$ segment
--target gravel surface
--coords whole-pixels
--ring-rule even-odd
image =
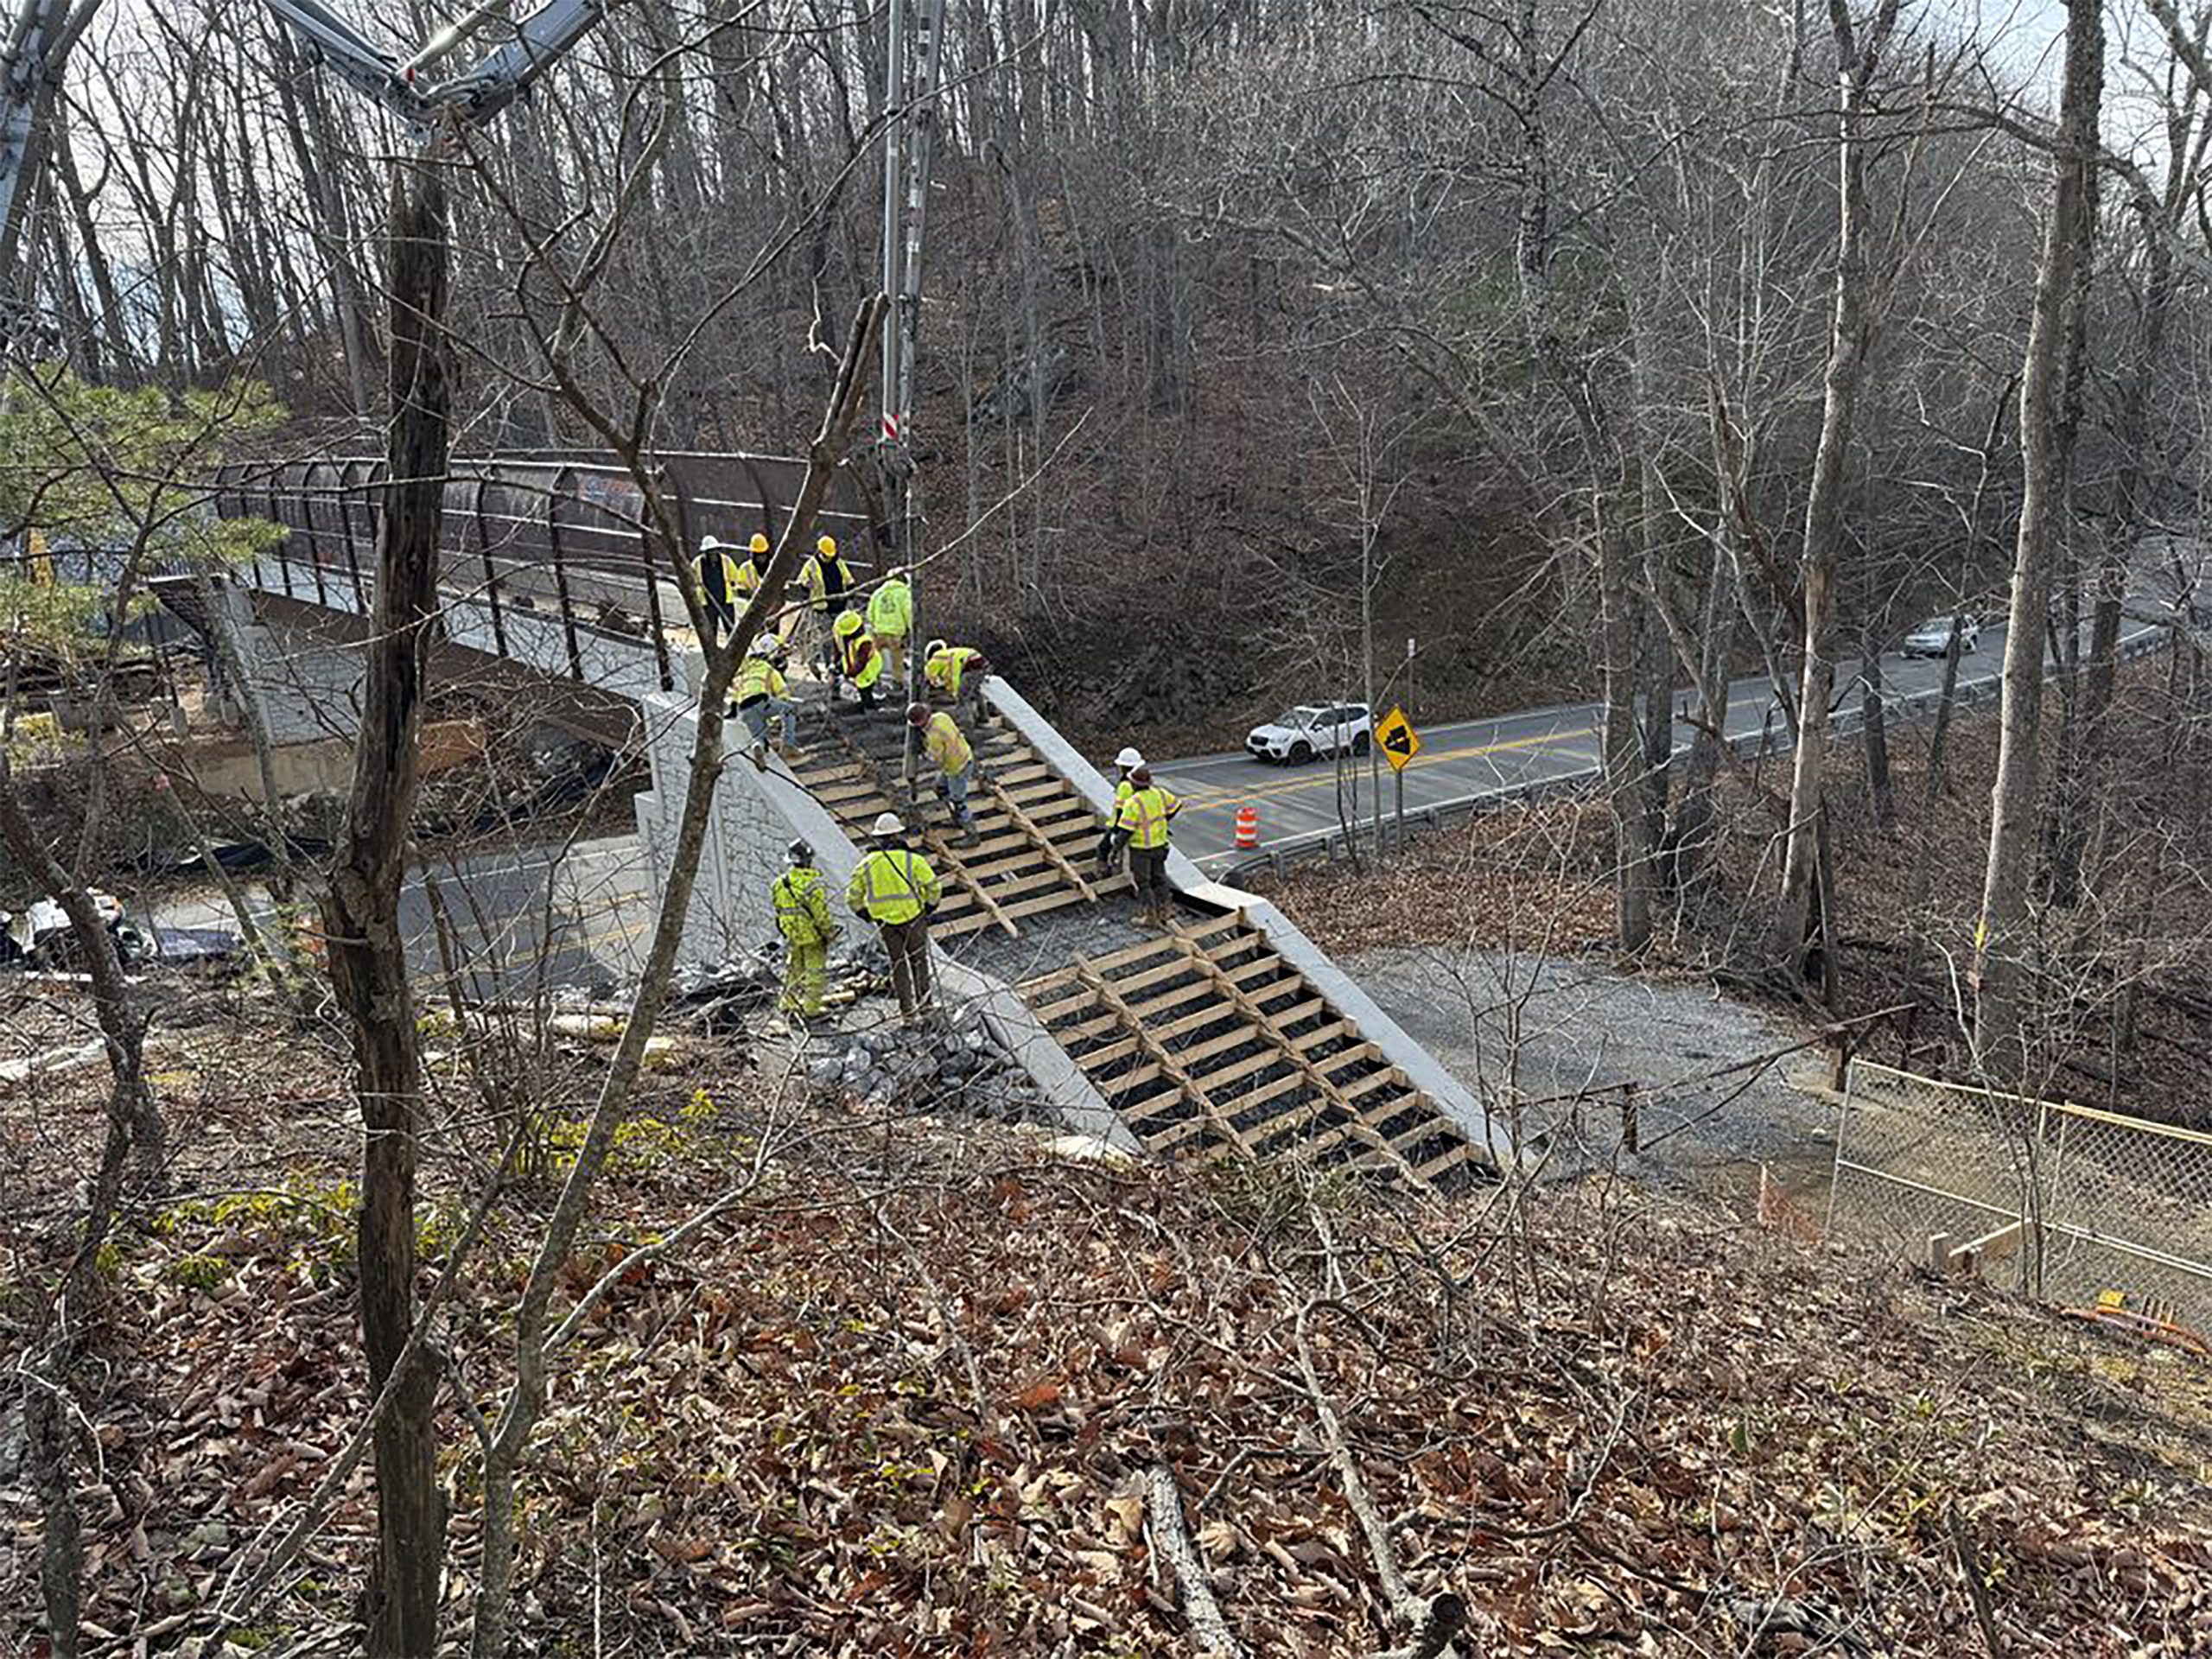
[[[1738,1190],[1745,1166],[1768,1162],[1788,1187],[1824,1186],[1833,1140],[1832,1109],[1786,1084],[1783,1074],[1818,1076],[1825,1060],[1818,1046],[1779,1059],[1772,1057],[1806,1035],[1771,1014],[1725,1000],[1706,984],[1657,982],[1573,958],[1535,958],[1484,950],[1405,948],[1364,952],[1339,961],[1387,1013],[1503,1116],[1519,1099],[1525,1140],[1564,1174],[1619,1160],[1621,1168],[1645,1178],[1710,1185],[1726,1172]],[[1641,1156],[1621,1154],[1620,1084],[1637,1084]]]

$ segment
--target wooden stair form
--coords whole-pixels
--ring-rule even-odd
[[[1019,937],[1024,919],[1128,890],[1126,874],[1102,878],[1086,874],[1100,833],[1097,819],[1071,784],[1054,772],[1017,734],[995,715],[968,734],[988,782],[971,786],[969,801],[979,839],[960,842],[949,805],[926,791],[918,804],[909,798],[902,779],[904,724],[828,715],[828,737],[810,745],[808,760],[794,770],[798,781],[859,842],[866,843],[874,820],[884,811],[895,811],[913,829],[945,886],[946,898],[932,923],[932,932],[948,941],[995,928]]]
[[[1157,938],[1040,975],[1017,988],[1029,1008],[1148,1148],[1164,1154],[1206,1158],[1297,1156],[1374,1172],[1402,1186],[1455,1188],[1473,1178],[1482,1161],[1457,1125],[1239,913],[1179,924]]]

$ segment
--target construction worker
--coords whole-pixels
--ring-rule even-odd
[[[815,1017],[823,1010],[828,950],[839,931],[810,844],[796,839],[787,847],[788,868],[771,885],[778,928],[785,944],[785,976],[779,1007],[788,1016]]]
[[[963,834],[972,839],[977,834],[976,822],[968,798],[974,774],[975,757],[972,747],[950,713],[931,710],[925,702],[910,703],[906,715],[910,725],[918,729],[925,754],[937,769],[937,791],[948,804]]]
[[[837,645],[832,632],[833,619],[842,610],[847,591],[854,585],[851,569],[840,555],[835,537],[825,535],[817,538],[815,552],[807,561],[801,573],[816,630],[814,644],[816,664],[821,677],[830,680],[836,673]]]
[[[874,590],[868,599],[866,617],[867,624],[886,660],[887,672],[893,685],[904,687],[906,677],[906,645],[912,628],[912,592],[903,571],[893,570]]]
[[[988,658],[977,648],[950,645],[941,639],[930,641],[925,659],[923,677],[926,685],[941,693],[947,701],[959,707],[964,692],[972,712],[980,717],[982,684],[993,671]]]
[[[715,651],[720,641],[734,626],[737,607],[741,601],[739,585],[742,572],[738,562],[730,556],[735,546],[711,535],[702,537],[693,567],[702,604],[703,642],[707,652]]]
[[[747,557],[738,565],[734,581],[736,598],[741,605],[750,601],[762,584],[762,570],[770,553],[770,541],[765,534],[755,531],[750,538],[747,549]]]
[[[798,763],[805,758],[796,745],[797,702],[789,696],[787,683],[780,666],[785,651],[781,640],[767,633],[755,638],[733,686],[733,711],[743,722],[757,763],[767,747],[772,717],[780,722],[778,751],[788,762]]]
[[[838,666],[842,677],[855,686],[864,710],[872,710],[878,705],[877,686],[885,671],[885,661],[863,620],[860,600],[848,599],[844,611],[837,616],[832,630],[838,645]]]
[[[1125,746],[1114,759],[1117,774],[1115,788],[1114,810],[1107,823],[1096,852],[1096,861],[1102,874],[1110,875],[1119,858],[1118,819],[1121,808],[1135,788],[1130,779],[1134,771],[1145,764],[1141,753],[1132,746]]]
[[[849,882],[846,897],[850,909],[878,926],[890,960],[891,975],[903,1017],[912,1022],[929,1006],[931,998],[927,919],[943,899],[941,883],[925,857],[905,846],[906,828],[897,815],[886,811],[875,819],[871,829],[876,845],[862,857]]]
[[[1180,810],[1181,801],[1165,788],[1154,784],[1148,766],[1140,764],[1129,773],[1130,793],[1120,802],[1116,821],[1117,841],[1128,849],[1132,879],[1148,921],[1163,928],[1168,922],[1173,894],[1166,874],[1171,820]]]

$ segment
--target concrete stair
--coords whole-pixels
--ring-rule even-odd
[[[1323,1164],[1359,1166],[1408,1186],[1452,1190],[1477,1180],[1484,1163],[1459,1128],[1306,978],[1269,947],[1266,936],[1235,914],[1183,921],[1152,941],[1094,957],[1076,950],[1071,964],[1027,980],[1016,988],[1043,1026],[1152,1152],[1184,1158],[1306,1156]]]
[[[861,845],[867,843],[872,822],[884,810],[895,810],[906,820],[946,887],[946,900],[932,922],[932,935],[947,943],[990,928],[1020,938],[1026,919],[1128,891],[1125,874],[1100,880],[1092,860],[1101,826],[1074,788],[995,715],[979,728],[962,721],[987,781],[975,785],[969,798],[979,833],[975,842],[961,840],[949,809],[931,791],[925,769],[920,801],[910,798],[902,780],[906,725],[898,712],[816,708],[801,733],[806,760],[794,770],[798,779]]]

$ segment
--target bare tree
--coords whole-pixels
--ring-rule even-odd
[[[1830,636],[1845,532],[1846,491],[1863,374],[1872,331],[1874,299],[1868,256],[1867,125],[1874,83],[1898,17],[1901,0],[1882,0],[1863,30],[1853,19],[1848,0],[1829,0],[1830,25],[1837,60],[1838,223],[1832,320],[1821,428],[1808,496],[1801,561],[1803,620],[1794,760],[1781,892],[1772,935],[1773,956],[1793,970],[1800,964],[1818,880],[1829,715],[1834,674]]]
[[[2029,862],[2036,841],[2046,627],[2073,456],[2074,423],[2069,417],[2069,387],[2084,349],[2088,289],[2094,267],[2100,113],[2103,90],[2103,19],[2098,0],[2069,0],[2053,201],[2048,220],[2020,387],[2020,426],[2024,488],[2017,539],[2003,675],[1999,757],[1980,913],[1974,940],[1976,1048],[1984,1063],[2002,1076],[2018,1072],[2022,1062],[2020,1021],[2028,947]]]

